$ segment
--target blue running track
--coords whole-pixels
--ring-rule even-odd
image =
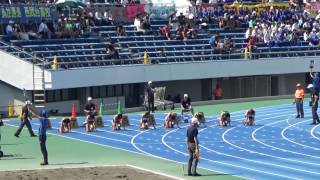
[[[199,166],[202,168],[250,179],[264,179],[268,180],[283,179],[320,179],[320,129],[319,125],[308,125],[312,122],[310,108],[305,105],[305,111],[306,117],[303,119],[295,119],[295,107],[291,104],[273,106],[258,108],[256,110],[256,126],[245,127],[241,124],[244,117],[244,111],[235,112],[231,112],[232,126],[228,127],[217,127],[217,116],[214,116],[206,114],[207,126],[199,128],[200,152],[200,161]],[[86,133],[83,128],[75,129],[70,133],[61,135],[57,130],[59,126],[59,120],[51,120],[53,128],[49,133],[64,137],[129,151],[144,154],[155,157],[183,163],[187,161],[188,157],[185,139],[186,129],[189,123],[184,123],[180,124],[181,128],[168,129],[164,129],[163,124],[165,114],[155,114],[158,125],[156,129],[151,128],[148,130],[141,131],[138,126],[141,115],[130,115],[129,120],[131,125],[127,130],[111,131],[111,122],[112,116],[104,116],[105,128],[98,128],[96,132]],[[14,120],[5,123],[14,126],[18,126],[20,121]],[[32,126],[36,131],[39,126],[38,121],[32,120]],[[79,125],[83,122],[84,118],[78,118]]]

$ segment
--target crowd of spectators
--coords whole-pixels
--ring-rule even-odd
[[[61,14],[58,20],[54,21],[50,21],[42,20],[40,24],[31,21],[27,23],[16,23],[12,20],[5,26],[5,30],[6,38],[9,40],[22,39],[20,40],[40,39],[63,38],[73,38],[85,36],[88,36],[90,32],[90,26],[93,26],[95,22],[95,18],[92,17],[86,13],[81,13],[83,14],[78,14],[73,17]]]

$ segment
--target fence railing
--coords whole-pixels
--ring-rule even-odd
[[[150,57],[149,60],[150,64],[163,64],[172,63],[193,62],[200,62],[219,61],[223,60],[224,61],[237,61],[241,60],[243,61],[253,59],[259,59],[264,60],[283,57],[284,58],[307,57],[311,57],[320,56],[320,50],[304,50],[302,51],[291,51],[269,52],[257,52],[248,54],[247,59],[244,53],[215,54],[199,55],[179,56],[157,57]],[[63,68],[60,69],[70,69],[89,68],[93,68],[111,66],[136,65],[143,65],[143,57],[139,58],[131,59],[116,59],[94,60],[89,60],[73,62],[59,62],[59,66]],[[47,66],[52,64],[51,63],[38,64]]]

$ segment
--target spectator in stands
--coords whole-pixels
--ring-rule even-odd
[[[248,53],[249,53],[249,54],[252,59],[252,52],[253,54],[256,48],[256,40],[254,36],[250,36],[247,42],[246,48]]]
[[[168,40],[171,40],[172,38],[171,37],[171,33],[168,25],[164,25],[164,26],[160,28],[160,34],[166,36],[164,37]]]
[[[233,40],[232,41],[231,37],[226,37],[224,40],[224,46],[226,47],[224,47],[227,52],[232,53],[235,47]]]
[[[60,38],[64,37],[64,29],[62,21],[61,17],[60,19],[59,17],[58,21],[53,24],[54,32],[55,37]]]
[[[151,29],[150,18],[149,20],[149,15],[148,14],[142,18],[141,23],[141,27],[144,31],[145,32]]]
[[[208,28],[208,23],[205,18],[203,18],[203,17],[199,19],[199,26],[201,30],[207,30]]]
[[[174,39],[178,40],[182,40],[186,39],[185,35],[186,35],[184,31],[184,29],[185,31],[184,26],[179,26],[176,31],[176,38]]]
[[[103,19],[107,25],[112,25],[113,23],[113,18],[111,13],[109,9],[109,12],[107,9],[103,14],[102,20]]]
[[[193,13],[190,13],[188,17],[187,23],[189,24],[191,28],[195,28],[196,20]]]
[[[28,34],[30,40],[31,39],[39,39],[39,37],[37,33],[36,34],[37,30],[35,23],[29,22],[25,25],[25,29]]]
[[[7,35],[9,40],[16,39],[18,39],[18,36],[16,28],[14,26],[14,22],[10,20],[8,25],[6,27],[6,35]]]
[[[21,32],[19,33],[20,35],[20,39],[23,40],[30,40],[29,37],[29,35],[25,28],[24,24],[20,24],[22,25],[17,25],[18,32]]]
[[[319,38],[317,34],[317,30],[314,28],[313,28],[311,33],[309,35],[309,45],[318,45],[319,43]]]
[[[217,42],[216,35],[212,35],[209,39],[209,44],[214,50],[217,46]]]
[[[144,29],[143,29],[141,24],[142,20],[137,14],[134,21],[134,26],[135,26],[137,31],[143,31],[144,33]]]
[[[217,52],[219,54],[225,53],[225,48],[224,39],[223,38],[219,38],[217,41],[217,46],[215,50],[215,52]]]
[[[95,13],[94,17],[95,23],[95,24],[100,25],[102,25],[102,21],[104,20],[104,16],[101,12],[97,10]]]
[[[213,93],[214,97],[215,100],[219,100],[222,99],[222,91],[223,93],[222,89],[219,84],[216,84],[216,86]]]
[[[195,39],[197,35],[195,29],[193,28],[192,27],[190,24],[187,24],[186,27],[187,31],[186,32],[186,37],[189,39]]]
[[[225,26],[225,21],[223,17],[219,17],[218,21],[219,19],[219,28],[224,28]]]
[[[123,25],[121,25],[121,24],[117,26],[117,36],[127,36],[127,34]]]
[[[119,55],[118,51],[117,51],[113,45],[109,45],[107,49],[108,57],[112,59],[119,59],[120,58]]]
[[[182,12],[181,11],[179,16],[177,16],[177,20],[178,20],[180,26],[183,25],[185,25],[186,21],[186,19]]]
[[[245,34],[245,38],[248,39],[252,34],[253,28],[251,27],[249,27],[246,32]]]
[[[72,23],[70,18],[66,18],[65,21],[64,27],[65,31],[65,35],[68,37],[74,37],[74,33],[73,29],[74,31],[73,27],[73,23]]]
[[[51,38],[51,34],[52,34],[47,25],[45,20],[42,20],[41,24],[39,26],[38,33],[40,36],[40,38],[49,38],[49,39]]]

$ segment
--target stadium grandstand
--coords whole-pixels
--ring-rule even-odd
[[[46,109],[53,115],[66,115],[75,109],[76,113],[82,114],[88,97],[93,97],[93,103],[106,105],[106,114],[114,114],[118,106],[122,106],[129,112],[144,110],[146,104],[145,89],[147,82],[152,81],[155,87],[164,87],[162,94],[156,97],[161,103],[181,103],[184,94],[188,94],[196,104],[215,104],[253,99],[291,98],[298,82],[305,88],[312,80],[309,75],[310,69],[315,72],[320,71],[320,2],[316,0],[245,0],[241,1],[227,0],[72,0],[0,0],[0,115],[9,116],[7,110],[13,108],[11,116],[18,116],[26,100],[30,100],[37,110]],[[216,100],[216,87],[221,87],[220,100]],[[244,178],[259,179],[259,174],[250,175]],[[156,102],[156,111],[163,110]]]

